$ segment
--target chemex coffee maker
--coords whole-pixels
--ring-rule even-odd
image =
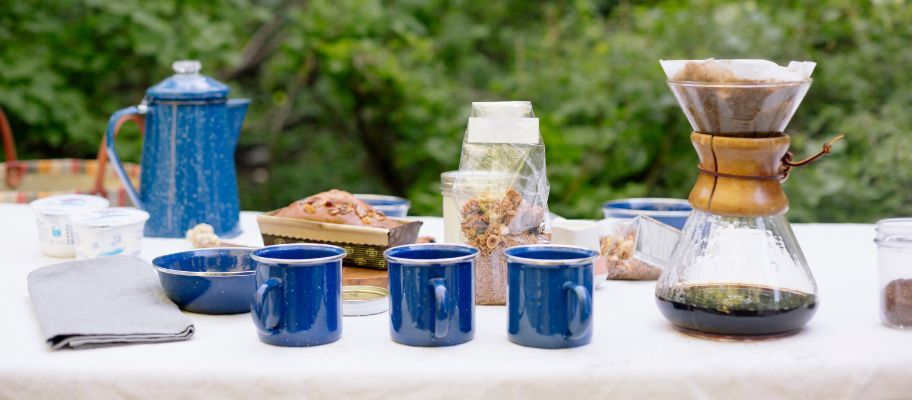
[[[793,62],[786,68],[764,60],[710,60],[661,61],[671,89],[693,128],[691,140],[699,156],[699,176],[689,196],[693,211],[656,287],[657,304],[663,315],[683,332],[716,338],[754,339],[781,336],[797,332],[813,317],[818,304],[817,287],[806,260],[785,216],[789,203],[782,186],[792,168],[808,164],[827,154],[838,137],[826,145],[819,154],[801,161],[794,161],[789,151],[790,137],[783,132],[811,85],[810,75],[815,65],[811,62]]]

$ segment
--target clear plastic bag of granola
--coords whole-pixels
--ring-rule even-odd
[[[522,101],[504,102],[473,102],[463,145],[459,173],[453,184],[453,195],[459,209],[462,237],[467,244],[480,248],[480,255],[476,262],[476,304],[506,304],[506,258],[503,250],[517,245],[547,243],[550,238],[549,214],[547,204],[550,187],[548,182],[545,163],[545,147],[530,102]]]
[[[662,268],[636,257],[639,219],[628,219],[608,218],[600,222],[600,255],[605,261],[608,273],[607,280],[656,280],[662,272]]]

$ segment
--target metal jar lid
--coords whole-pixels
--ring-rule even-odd
[[[386,288],[371,286],[342,286],[342,310],[344,316],[362,316],[378,314],[382,313],[388,310],[389,304],[388,300],[389,292]]]

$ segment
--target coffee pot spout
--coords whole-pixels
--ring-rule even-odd
[[[227,103],[229,122],[230,134],[233,143],[237,143],[250,101],[249,99],[230,99]]]

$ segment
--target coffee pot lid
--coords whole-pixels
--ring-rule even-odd
[[[208,76],[200,75],[201,63],[196,60],[177,60],[172,65],[175,75],[169,77],[148,89],[147,98],[159,100],[206,100],[226,98],[229,91],[228,86]]]

